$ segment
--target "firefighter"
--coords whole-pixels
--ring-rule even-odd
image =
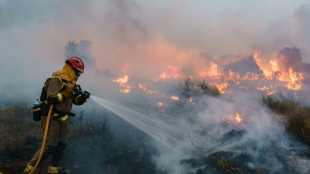
[[[67,145],[67,140],[69,121],[69,116],[74,114],[70,113],[73,104],[77,105],[81,105],[85,103],[88,97],[84,95],[77,95],[74,91],[74,87],[79,77],[84,71],[84,64],[82,60],[78,57],[71,57],[66,60],[65,64],[62,69],[53,73],[52,77],[48,78],[45,83],[42,91],[40,99],[43,103],[42,105],[41,128],[43,129],[43,133],[46,125],[47,117],[50,105],[54,104],[49,124],[45,145],[43,149],[43,154],[40,163],[49,156],[51,156],[50,166],[48,168],[48,173],[53,174],[59,173],[59,163],[65,149]],[[38,159],[40,148],[32,158],[27,165],[24,171],[25,173],[29,173],[33,168]]]

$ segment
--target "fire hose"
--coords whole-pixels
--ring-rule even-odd
[[[29,173],[29,174],[33,174],[33,173],[36,169],[40,162],[43,154],[44,149],[47,136],[47,134],[49,126],[50,119],[52,111],[54,105],[53,104],[51,105],[50,106],[48,114],[46,123],[44,131],[44,137],[43,135],[42,145],[40,151],[40,153],[35,165]]]

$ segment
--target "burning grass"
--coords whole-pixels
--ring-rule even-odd
[[[271,109],[275,112],[282,115],[285,119],[287,124],[286,127],[286,131],[291,134],[299,138],[300,140],[310,146],[310,107],[301,105],[300,103],[293,99],[293,97],[288,97],[280,96],[279,98],[268,96],[267,97],[263,97],[263,102]]]

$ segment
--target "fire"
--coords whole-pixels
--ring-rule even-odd
[[[277,60],[270,60],[270,62],[269,62],[271,66],[272,71],[275,72],[279,71],[278,64]]]
[[[179,97],[177,96],[171,96],[171,99],[177,101],[179,101]]]
[[[259,68],[263,73],[264,77],[267,79],[272,79],[273,73],[273,71],[271,67],[270,66],[270,61],[269,64],[265,62],[262,61],[259,57],[260,51],[256,51],[258,50],[254,51],[253,57],[256,63]]]
[[[131,91],[132,87],[127,84],[128,82],[128,77],[126,74],[125,76],[111,81],[117,83],[124,89],[120,89],[120,92],[125,93],[129,93]]]
[[[238,123],[238,124],[242,122],[243,120],[239,113],[236,113],[236,114],[223,117],[222,120],[223,122],[232,123]]]
[[[193,100],[191,97],[187,100],[190,102],[194,101]]]
[[[299,73],[295,72],[293,68],[291,66],[288,70],[280,70],[279,64],[277,59],[270,60],[268,65],[264,65],[258,56],[259,52],[257,51],[255,51],[253,57],[255,60],[257,64],[262,71],[264,75],[265,79],[269,80],[273,80],[273,79],[285,82],[287,82],[287,83],[286,87],[291,90],[301,90],[302,86],[301,85],[302,80],[304,80],[305,74],[303,73]],[[270,95],[270,93],[274,93],[272,92],[267,93]],[[261,90],[263,89],[259,89],[257,90]]]
[[[289,68],[289,77],[290,81],[288,82],[287,87],[289,89],[296,90],[300,90],[301,88],[301,82],[304,78],[304,73],[298,73],[293,71],[293,68]]]
[[[271,95],[276,93],[278,91],[276,90],[271,90],[273,91],[269,91],[268,90],[267,95]]]
[[[235,117],[235,118],[239,124],[242,120],[243,120],[238,113],[237,113]]]
[[[266,86],[262,86],[264,87],[257,87],[257,90],[266,91],[264,90],[270,89]]]
[[[263,87],[258,87],[255,89],[262,91],[263,91],[267,94],[265,95],[271,95],[276,93],[277,91],[277,89],[274,89],[274,86],[261,86]]]
[[[224,83],[209,83],[212,85],[216,86],[218,90],[219,90],[221,94],[228,92],[224,90],[228,87],[229,83],[227,82]]]
[[[227,72],[226,77],[225,75],[225,80],[231,80],[232,81],[237,79],[237,80],[241,79],[240,74],[238,73],[233,72],[230,68]]]
[[[140,82],[138,85],[139,88],[143,90],[146,94],[153,94],[158,93],[154,90],[148,89],[146,84],[142,85]]]
[[[120,92],[124,93],[127,94],[125,93],[130,93],[131,89],[129,86],[124,89],[120,89]]]
[[[119,83],[120,86],[127,84],[128,80],[128,76],[126,74],[122,79],[122,77],[111,81],[114,82]]]
[[[201,71],[199,75],[200,75],[200,77],[204,78],[209,77],[215,79],[219,79],[222,75],[222,73],[218,71],[218,65],[211,61],[210,65],[207,72],[205,71]]]
[[[193,100],[193,98],[191,96],[188,100],[188,102],[193,103],[191,104],[196,104]]]
[[[191,80],[194,77],[208,78],[209,83],[208,84],[216,86],[221,94],[230,92],[226,89],[230,86],[238,86],[239,88],[250,89],[250,87],[253,87],[253,82],[257,83],[254,88],[257,90],[262,91],[269,95],[276,93],[281,85],[290,90],[300,90],[304,87],[303,82],[306,78],[305,73],[302,73],[293,67],[287,67],[285,62],[278,56],[267,61],[261,58],[259,50],[253,53],[254,64],[255,62],[261,72],[257,73],[240,71],[231,69],[219,68],[219,65],[211,61],[206,70],[202,71],[192,71],[198,73],[190,76]],[[158,94],[160,93],[149,88],[145,83],[141,83],[129,84],[129,79],[128,75],[124,75],[124,76],[117,79],[113,79],[112,82],[118,83],[121,87],[120,91],[123,93],[128,93],[135,89],[139,89],[143,90],[147,94]],[[156,81],[159,79],[183,79],[185,76],[181,72],[181,68],[170,65],[168,65],[165,70],[161,73],[159,75],[155,80]],[[126,72],[130,65],[127,63],[121,71]],[[171,100],[175,100],[176,101],[180,100],[178,96],[170,96]],[[189,98],[187,102],[194,103],[192,98]],[[272,87],[270,84],[278,84]],[[261,82],[267,85],[260,85]],[[225,71],[220,71],[220,69],[225,69]]]
[[[162,102],[158,102],[158,106],[161,107],[165,106],[164,105]]]
[[[161,73],[159,76],[160,79],[172,79],[170,78],[174,79],[183,78],[183,77],[179,72],[178,74],[179,70],[177,67],[176,67],[169,65],[168,67],[167,65],[166,71]]]

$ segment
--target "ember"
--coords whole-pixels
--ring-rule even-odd
[[[177,96],[171,96],[171,99],[177,101],[179,101],[179,97]]]

